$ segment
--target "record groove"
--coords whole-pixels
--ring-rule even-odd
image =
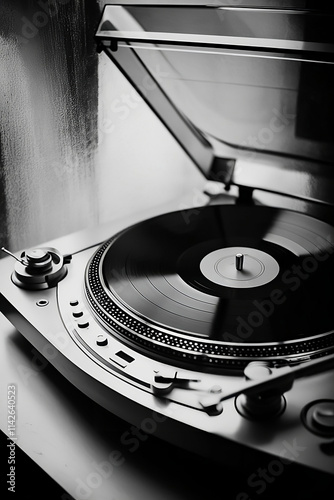
[[[320,356],[329,352],[334,345],[333,314],[330,299],[333,295],[333,285],[330,276],[333,271],[334,231],[330,225],[298,213],[267,207],[224,206],[205,207],[187,224],[181,212],[170,213],[137,224],[118,234],[99,248],[86,268],[86,294],[89,303],[96,316],[111,333],[137,349],[146,351],[159,358],[173,358],[174,362],[183,365],[191,364],[193,369],[208,369],[241,368],[252,359],[271,359],[278,362],[287,358],[302,358],[308,355]],[[201,272],[200,262],[214,250],[230,248],[250,247],[278,261],[279,271],[275,277],[263,285],[250,288],[233,288],[214,283]],[[281,246],[271,240],[286,238],[288,234],[290,239],[287,245]]]

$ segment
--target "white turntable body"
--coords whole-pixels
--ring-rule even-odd
[[[291,356],[285,365],[249,364],[242,373],[209,370],[197,365],[182,364],[175,358],[151,355],[152,351],[141,348],[124,339],[116,329],[125,326],[117,316],[113,320],[116,326],[108,328],[93,310],[87,295],[87,269],[102,245],[134,224],[146,220],[145,214],[134,214],[126,219],[115,219],[102,227],[82,231],[16,254],[15,259],[8,257],[0,260],[0,310],[22,334],[67,380],[101,406],[147,433],[153,433],[164,440],[219,462],[239,463],[253,460],[256,453],[270,457],[273,476],[287,464],[294,464],[330,475],[334,474],[334,377],[332,345],[322,347],[314,358],[307,348],[304,358],[300,352],[295,364]],[[270,181],[264,173],[268,168],[255,158],[243,160],[241,155],[234,168],[232,181],[225,176],[226,184],[219,196],[212,196],[212,205],[233,205],[241,202],[247,205],[249,192],[259,187],[259,204],[269,197],[274,207],[278,198],[283,206],[294,209],[309,206],[314,215],[327,213],[331,195],[326,187],[327,176],[319,174],[318,183],[309,182],[310,174],[298,168],[283,168],[272,164]],[[109,13],[106,9],[97,34],[103,50],[112,54],[114,40],[138,43],[137,35],[109,30],[108,19]],[[253,249],[249,251],[256,270],[261,259],[267,259],[271,275],[260,278],[256,286],[262,286],[275,279],[280,268],[274,258]],[[212,281],[212,265],[213,251],[202,260],[202,273]],[[274,409],[265,407],[260,401],[267,388],[274,389],[273,399],[266,400]],[[231,288],[234,275],[229,271],[216,285]],[[192,204],[193,192],[184,205],[196,214],[204,207]],[[247,245],[231,248],[240,261],[247,252]],[[301,51],[296,41],[292,47],[284,44],[274,50]],[[332,229],[327,218],[323,225],[329,228],[329,248],[333,247]],[[199,161],[201,168],[207,160],[206,148],[199,147],[204,156]],[[161,34],[158,43],[172,43],[172,39],[165,40]],[[192,128],[189,144],[195,141],[196,134]],[[226,258],[224,250],[219,250],[219,260]],[[247,411],[257,403],[261,410]],[[320,47],[309,46],[308,50],[318,52]],[[203,188],[217,187],[203,181]],[[297,181],[297,192],[293,190],[292,181]],[[275,182],[279,177],[282,181],[279,189]],[[50,273],[55,275],[54,281],[48,281]],[[186,146],[186,151],[192,154],[192,146]],[[211,198],[204,196],[203,206]],[[160,215],[158,208],[156,212],[146,217]],[[156,33],[149,33],[156,43]],[[127,332],[131,335],[131,326],[126,325]],[[185,131],[181,122],[180,134]],[[147,319],[147,330],[152,326]],[[145,43],[153,41],[148,37]]]
[[[11,280],[14,260],[9,257],[1,261],[1,310],[34,347],[72,383],[95,401],[115,414],[149,432],[153,429],[161,438],[214,459],[223,461],[229,455],[229,462],[245,458],[245,453],[263,452],[286,464],[289,460],[326,473],[333,473],[333,439],[331,434],[327,437],[310,431],[302,422],[301,413],[307,405],[333,400],[334,372],[330,370],[295,380],[291,389],[284,394],[286,405],[284,412],[275,419],[261,420],[247,419],[237,411],[234,396],[223,402],[223,411],[217,415],[207,414],[199,404],[201,397],[237,390],[243,377],[232,375],[219,375],[189,370],[154,360],[138,352],[109,335],[92,314],[85,296],[83,278],[87,263],[103,239],[127,227],[130,220],[113,222],[107,227],[66,237],[58,241],[57,250],[66,254],[71,253],[72,257],[66,277],[55,287],[43,290],[25,290],[18,287]],[[155,371],[171,377],[176,372],[185,379],[201,381],[192,383],[192,388],[176,387],[166,396],[158,394],[153,389]],[[328,421],[325,426],[329,426],[332,419],[330,408],[326,408],[324,419]],[[160,426],[155,423],[164,420],[164,425]]]

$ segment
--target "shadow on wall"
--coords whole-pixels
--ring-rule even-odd
[[[79,229],[95,222],[97,217],[94,183],[94,157],[97,144],[98,60],[93,36],[100,16],[99,5],[89,0],[55,0],[51,3],[44,0],[2,0],[0,8],[0,157],[1,164],[0,187],[0,232],[1,246],[5,245],[14,251]]]

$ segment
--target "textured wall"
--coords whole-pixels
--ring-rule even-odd
[[[1,0],[0,15],[0,244],[16,251],[69,233],[151,205],[167,203],[173,197],[182,197],[185,183],[189,183],[189,173],[197,178],[191,166],[176,144],[105,55],[96,53],[93,36],[100,17],[104,1],[84,0]]]
[[[21,244],[32,244],[52,235],[69,231],[96,217],[96,201],[93,194],[94,178],[94,152],[97,142],[97,112],[98,60],[93,41],[93,32],[98,11],[97,6],[92,2],[62,0],[54,3],[54,10],[48,10],[47,3],[12,1],[2,3],[0,21],[0,127],[2,196],[1,201],[1,237],[11,247],[17,247]]]

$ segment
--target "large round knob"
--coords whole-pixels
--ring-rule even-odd
[[[272,372],[272,371],[266,362],[256,361],[252,362],[251,362],[245,367],[244,372],[245,378],[249,380],[259,380],[267,378]]]
[[[310,431],[321,436],[334,437],[334,400],[319,400],[311,403],[304,408],[302,412],[302,419],[305,425]]]
[[[50,256],[49,252],[44,249],[39,248],[35,248],[25,252],[26,258],[28,262],[39,262],[44,261]]]
[[[49,288],[56,286],[57,283],[66,276],[67,272],[66,263],[70,262],[70,256],[65,258],[56,250],[52,248],[34,248],[21,253],[21,259],[17,259],[12,277],[12,281],[18,286],[29,290],[37,290]]]
[[[26,271],[31,274],[35,274],[44,273],[48,271],[52,270],[52,254],[44,249],[36,248],[38,249],[31,249],[25,253],[25,258],[27,265]]]
[[[246,395],[242,394],[236,398],[236,407],[239,413],[246,418],[257,419],[265,419],[279,416],[284,411],[285,405],[285,400],[282,394],[284,393],[287,388],[285,387],[277,387],[276,389],[259,393],[251,394]],[[270,376],[272,372],[271,368],[266,362],[258,361],[254,361],[247,365],[244,371],[244,375],[247,380],[258,381],[264,380]]]
[[[322,430],[334,432],[334,403],[329,403],[324,402],[317,405],[314,410],[312,417],[314,424]]]

